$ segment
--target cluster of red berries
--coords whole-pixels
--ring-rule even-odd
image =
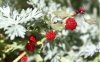
[[[36,37],[34,35],[30,35],[32,36],[29,36],[29,41],[26,45],[26,49],[30,52],[34,52],[37,42]],[[45,36],[47,40],[50,40],[51,41],[55,39],[56,35],[57,34],[53,31],[50,31],[46,32]]]
[[[33,52],[35,49],[37,41],[35,36],[34,35],[30,35],[32,36],[29,36],[29,41],[26,45],[26,49],[30,52]],[[68,18],[66,21],[66,23],[65,28],[69,30],[72,30],[76,28],[77,24],[74,18]],[[56,32],[51,30],[51,31],[46,32],[45,36],[47,40],[51,41],[55,39],[56,35]]]
[[[69,30],[74,30],[76,28],[77,24],[77,23],[74,18],[71,17],[67,19],[65,24],[65,28]],[[85,12],[85,11],[84,7],[81,7],[75,11],[77,15],[78,14],[84,14]]]
[[[33,52],[35,49],[37,41],[34,35],[30,35],[32,36],[29,36],[29,41],[26,45],[26,49],[31,52]],[[77,23],[74,18],[70,17],[71,18],[66,19],[65,28],[69,30],[74,30],[76,28],[77,24]],[[51,41],[55,39],[56,35],[55,31],[50,31],[46,32],[45,36],[47,40]],[[83,14],[84,14],[85,10],[83,7],[81,7],[76,11],[77,15],[78,13]]]
[[[37,41],[34,35],[30,35],[32,36],[29,36],[29,40],[27,44],[26,45],[26,49],[30,52],[34,52],[36,45]]]

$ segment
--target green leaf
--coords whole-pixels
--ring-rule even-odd
[[[92,61],[95,62],[100,62],[100,52],[99,55]]]

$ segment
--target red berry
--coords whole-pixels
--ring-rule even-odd
[[[80,14],[84,14],[85,12],[85,11],[84,7],[80,7],[78,10]]]
[[[25,47],[26,47],[26,49],[30,52],[34,52],[35,48],[35,45],[30,43],[27,43]]]
[[[85,11],[84,7],[78,7],[80,8],[75,11],[77,15],[79,12],[80,14],[84,14],[85,12]]]
[[[21,58],[21,62],[28,62],[28,58],[27,55],[25,55]]]
[[[57,34],[53,31],[49,31],[45,33],[47,34],[45,35],[47,40],[54,40],[56,35]]]
[[[29,36],[29,43],[36,44],[37,41],[34,35],[30,35],[32,36]]]
[[[77,24],[74,18],[68,18],[66,21],[66,23],[65,28],[71,30],[75,29],[77,25]]]

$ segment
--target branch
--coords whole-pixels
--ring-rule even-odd
[[[72,7],[71,1],[69,0],[67,0],[67,2],[68,6]]]
[[[14,61],[13,59],[13,62],[17,62],[27,53],[25,51],[19,55]]]

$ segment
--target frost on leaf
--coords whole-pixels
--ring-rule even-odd
[[[93,43],[89,42],[84,46],[82,47],[80,51],[80,55],[82,55],[86,58],[89,56],[93,56],[94,55],[96,51],[96,47]]]
[[[23,23],[24,25],[29,21],[34,21],[34,18],[36,21],[39,17],[43,16],[42,12],[40,11],[36,8],[35,8],[32,10],[31,8],[27,8],[26,10],[23,9],[20,13],[16,10],[12,11],[11,10],[9,6],[5,7],[0,7],[0,29],[4,29],[6,35],[7,34],[9,38],[10,36],[11,41],[12,40],[16,37],[19,37],[24,38],[24,37],[26,30],[24,26],[23,27]]]

